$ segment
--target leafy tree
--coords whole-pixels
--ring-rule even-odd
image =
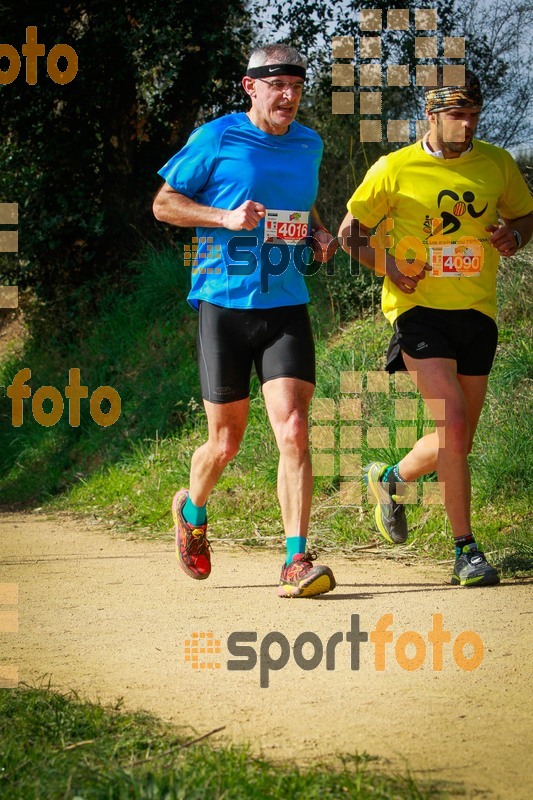
[[[381,155],[406,143],[372,143],[359,141],[359,67],[365,63],[378,63],[373,59],[360,58],[359,37],[379,37],[381,41],[381,60],[384,86],[364,87],[365,91],[382,93],[382,120],[407,119],[424,119],[423,91],[416,83],[416,65],[453,63],[464,64],[480,75],[485,96],[486,113],[482,115],[478,135],[503,146],[524,140],[527,130],[531,131],[531,119],[526,112],[531,101],[530,80],[525,54],[530,52],[527,46],[527,0],[503,8],[500,2],[487,13],[478,1],[465,6],[455,0],[397,0],[396,9],[409,9],[411,23],[408,30],[390,30],[387,26],[387,13],[391,8],[390,0],[356,0],[352,2],[332,3],[327,0],[294,0],[289,4],[276,0],[273,7],[271,28],[279,28],[282,36],[296,45],[308,56],[311,78],[307,99],[302,105],[301,118],[321,133],[326,144],[321,174],[320,207],[332,228],[344,214],[346,201],[371,164]],[[354,36],[356,58],[343,61],[355,65],[355,86],[345,90],[355,92],[355,113],[351,115],[332,115],[331,91],[346,91],[339,87],[332,87],[332,36]],[[449,60],[442,57],[444,37],[466,37],[466,58]],[[396,87],[386,86],[386,67],[392,64],[409,65],[409,86]],[[416,30],[414,24],[415,9],[437,9],[438,31]],[[438,37],[438,58],[416,58],[415,39],[424,35]],[[381,9],[383,29],[379,31],[360,31],[360,9]],[[507,96],[514,99],[512,122],[509,119]],[[518,25],[522,25],[522,32],[515,33]]]
[[[456,35],[464,35],[467,40],[467,52],[469,64],[480,75],[484,89],[484,107],[479,126],[479,135],[500,146],[517,148],[526,143],[533,143],[533,117],[532,113],[533,97],[533,51],[531,47],[533,6],[532,0],[491,0],[487,2],[473,0],[467,5],[459,7],[455,25]]]
[[[94,282],[113,271],[116,277],[120,265],[155,229],[149,204],[159,183],[156,170],[182,145],[197,121],[239,106],[238,82],[246,61],[250,37],[249,19],[244,0],[202,0],[202,4],[178,0],[169,4],[150,0],[111,1],[96,0],[59,4],[23,0],[0,7],[3,40],[21,52],[28,26],[37,26],[38,40],[48,50],[58,42],[73,46],[79,58],[78,74],[71,82],[60,86],[47,76],[45,58],[39,58],[37,85],[26,84],[24,59],[19,77],[10,84],[0,85],[0,202],[19,202],[20,258],[3,257],[1,280],[34,287],[43,299],[60,301],[88,280]],[[8,62],[2,59],[0,67],[5,70]]]

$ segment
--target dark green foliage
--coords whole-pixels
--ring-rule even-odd
[[[147,236],[161,238],[163,229],[154,222],[150,202],[161,181],[155,173],[184,142],[195,124],[207,115],[236,108],[241,101],[238,84],[246,60],[250,34],[243,0],[208,0],[195,4],[181,0],[167,4],[149,2],[111,3],[101,0],[78,4],[58,4],[21,1],[2,8],[2,39],[20,51],[29,25],[37,26],[38,40],[48,49],[60,42],[75,48],[79,61],[78,75],[62,87],[47,77],[45,57],[38,59],[38,84],[26,84],[24,63],[19,77],[11,84],[0,86],[0,202],[19,202],[20,259],[5,256],[0,262],[2,281],[35,288],[40,297],[55,302],[57,311],[74,302],[70,291],[90,280],[96,302],[103,294],[95,282],[114,272],[114,285],[125,282],[119,265],[138,250]]]

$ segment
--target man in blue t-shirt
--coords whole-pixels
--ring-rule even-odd
[[[307,63],[293,47],[277,43],[253,50],[242,85],[252,102],[249,112],[226,115],[193,131],[187,143],[159,172],[165,181],[153,202],[156,219],[175,225],[198,229],[189,303],[199,311],[198,360],[203,399],[208,421],[208,440],[192,456],[189,488],[178,491],[172,505],[176,534],[176,554],[185,573],[196,579],[207,579],[211,570],[207,529],[206,501],[227,463],[237,454],[247,424],[251,368],[255,365],[279,451],[278,492],[288,552],[280,575],[279,597],[306,597],[324,593],[336,587],[330,568],[316,564],[306,545],[313,484],[308,439],[308,412],[315,385],[314,345],[307,307],[309,297],[304,277],[311,245],[316,261],[325,262],[333,255],[335,241],[322,224],[315,207],[323,145],[318,134],[294,121],[304,85]]]

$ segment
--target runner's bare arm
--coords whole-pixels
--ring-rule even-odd
[[[354,259],[381,276],[386,273],[393,284],[406,294],[411,294],[415,291],[419,281],[425,277],[425,271],[430,269],[426,263],[424,267],[417,275],[407,275],[398,269],[395,258],[388,253],[386,248],[378,248],[370,246],[371,231],[348,212],[340,226],[338,234],[342,248]],[[380,258],[384,259],[384,263],[379,263]]]
[[[237,208],[232,210],[205,206],[174,190],[166,181],[156,195],[153,205],[153,212],[157,220],[181,227],[221,227],[236,231],[243,230],[254,230],[265,215],[266,209],[262,204],[251,200],[247,200]]]
[[[338,241],[324,225],[314,204],[310,213],[310,217],[312,241],[311,245],[313,250],[315,261],[323,263],[328,262],[334,255],[339,245]]]
[[[504,225],[500,226],[492,225],[486,227],[487,231],[492,233],[489,241],[502,255],[508,257],[514,255],[519,248],[518,241],[513,231],[518,231],[520,242],[520,246],[523,247],[529,242],[533,234],[533,212],[529,214],[515,219],[510,219],[504,218]]]

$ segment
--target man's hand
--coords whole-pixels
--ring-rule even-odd
[[[260,203],[250,200],[248,200],[236,209],[226,211],[223,217],[223,227],[233,231],[248,230],[252,230],[256,228],[260,221],[266,215],[266,207]]]
[[[518,249],[518,244],[512,228],[509,225],[505,224],[501,226],[493,225],[486,226],[485,230],[492,234],[489,239],[489,241],[494,248],[497,249],[502,256],[509,257],[515,254]]]
[[[313,232],[311,236],[310,245],[313,251],[315,261],[321,263],[326,263],[332,258],[333,258],[339,246],[338,239],[332,235],[329,231],[323,228],[319,228]]]
[[[393,256],[387,255],[386,264],[386,272],[389,280],[403,292],[407,294],[411,294],[415,292],[418,285],[419,281],[424,279],[426,271],[431,271],[430,265],[425,263],[421,271],[410,275],[404,273],[412,271],[406,268],[403,272],[399,269]],[[413,269],[418,269],[418,266],[412,265]]]

